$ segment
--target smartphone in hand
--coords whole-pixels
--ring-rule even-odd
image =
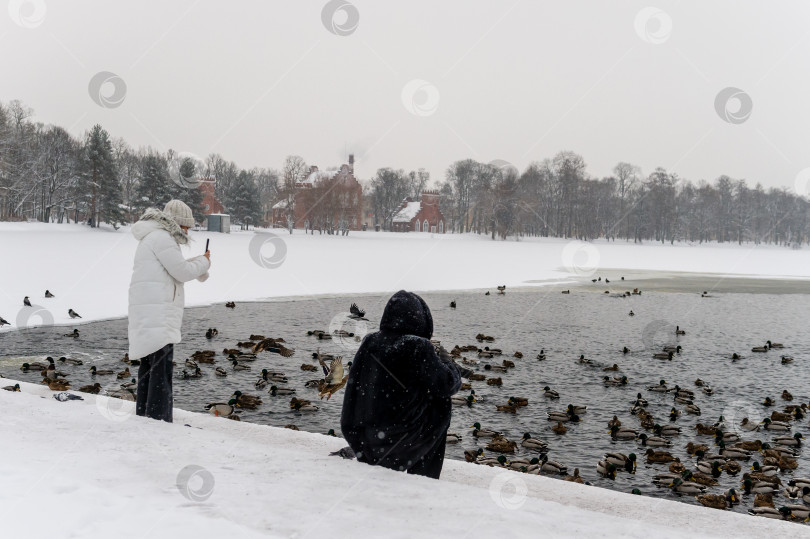
[[[206,240],[206,243],[205,252],[208,252],[209,248],[209,246],[210,238]]]

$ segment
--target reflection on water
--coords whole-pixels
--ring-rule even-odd
[[[569,296],[555,291],[508,291],[506,295],[474,293],[423,295],[433,311],[437,338],[446,346],[476,344],[474,336],[480,332],[497,338],[491,346],[503,349],[505,355],[517,365],[502,377],[503,388],[472,382],[477,394],[483,395],[486,402],[455,408],[451,430],[462,435],[462,443],[448,447],[447,457],[461,459],[465,448],[478,447],[468,428],[476,421],[518,440],[525,431],[550,443],[550,458],[580,469],[583,477],[596,485],[628,492],[637,487],[645,494],[696,503],[691,496],[679,497],[650,483],[653,475],[667,471],[666,465],[645,465],[642,447],[635,441],[612,442],[606,424],[616,413],[624,425],[639,429],[639,420],[628,412],[637,391],[650,401],[648,409],[660,424],[668,424],[673,395],[648,392],[645,388],[662,380],[694,390],[702,416],[683,415],[674,423],[684,429],[670,450],[693,470],[694,462],[683,449],[688,441],[712,444],[712,438],[695,434],[695,423],[714,423],[722,414],[739,422],[744,414],[759,421],[773,410],[760,405],[766,396],[776,399],[778,411],[786,404],[779,398],[785,388],[794,395],[793,404],[810,401],[810,378],[806,361],[810,358],[810,337],[805,326],[810,304],[809,295],[719,294],[703,299],[699,294],[655,293],[619,298],[593,291],[573,290]],[[175,380],[175,406],[202,413],[205,403],[225,400],[235,390],[261,395],[265,402],[255,411],[242,411],[242,420],[278,426],[294,423],[303,430],[325,433],[339,427],[342,391],[328,402],[318,400],[319,412],[304,414],[290,411],[288,397],[273,397],[252,387],[262,368],[284,372],[300,398],[317,400],[316,390],[303,388],[305,381],[320,377],[320,373],[301,371],[301,363],[314,364],[311,355],[316,349],[350,359],[357,344],[353,339],[320,341],[307,335],[307,330],[340,328],[359,333],[375,328],[388,296],[363,297],[238,304],[234,310],[220,305],[186,310],[183,333],[185,341],[175,347],[176,375],[183,367],[183,360],[196,350],[216,349],[218,365],[200,365],[205,376],[195,380]],[[80,326],[80,339],[63,338],[66,328],[49,328],[0,334],[0,374],[37,382],[39,374],[20,374],[21,362],[63,355],[85,360],[84,367],[61,366],[76,387],[91,382],[88,365],[121,370],[126,366],[119,361],[126,350],[126,320],[116,320]],[[263,352],[250,371],[234,372],[220,353],[255,333],[284,339],[297,352],[291,359]],[[637,474],[620,473],[614,482],[599,477],[595,470],[597,461],[608,451],[639,454]],[[580,424],[568,424],[568,434],[559,437],[552,432],[545,412],[564,409],[569,403],[589,406]],[[511,396],[528,397],[530,405],[514,414],[495,412],[495,404],[503,404]],[[351,300],[367,310],[368,328],[353,322],[343,325]],[[682,345],[683,351],[670,361],[653,359],[651,354],[667,343]],[[786,344],[784,350],[755,355],[750,349],[769,340]],[[724,474],[712,492],[740,486],[741,477]],[[602,376],[628,376],[628,386],[604,387]],[[804,450],[795,477],[810,477],[810,460]],[[544,399],[542,388],[548,384],[563,397],[557,402]],[[693,382],[699,377],[715,390],[712,396],[703,395]],[[744,439],[772,440],[771,432],[745,433]],[[794,430],[810,438],[807,419],[797,423]],[[224,366],[230,374],[225,379],[213,375],[214,366]],[[575,361],[582,353],[600,366],[589,366]],[[208,327],[216,327],[220,334],[211,341],[204,337]],[[781,365],[781,353],[795,357],[793,364]],[[744,511],[754,502],[750,495],[735,511]],[[114,377],[99,377],[102,384],[116,386]],[[619,372],[603,372],[602,367],[617,364]],[[544,362],[535,359],[542,348],[548,356]],[[516,351],[523,352],[523,360],[509,357]],[[735,351],[743,357],[736,362],[729,359]],[[687,334],[675,337],[676,324]],[[452,298],[457,300],[457,309],[448,307]],[[784,484],[791,475],[782,474]],[[632,352],[621,354],[625,346]]]

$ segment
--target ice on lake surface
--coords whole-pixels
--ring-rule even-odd
[[[680,496],[652,485],[652,476],[669,471],[664,464],[647,465],[642,453],[647,449],[635,441],[611,441],[606,423],[616,414],[625,426],[644,431],[629,408],[640,391],[657,423],[668,424],[672,406],[684,413],[674,423],[684,432],[672,438],[671,452],[694,471],[695,458],[686,454],[686,442],[705,443],[717,451],[713,437],[696,434],[696,423],[714,424],[722,414],[726,420],[726,431],[740,432],[743,439],[768,442],[781,433],[734,430],[744,416],[756,422],[789,404],[780,397],[785,389],[794,395],[790,405],[810,402],[810,378],[806,362],[810,354],[810,337],[806,330],[806,316],[810,309],[810,294],[716,293],[706,299],[698,293],[644,291],[623,299],[604,292],[604,284],[588,287],[572,288],[570,294],[560,294],[560,289],[508,290],[505,295],[476,293],[422,294],[434,313],[435,337],[449,350],[456,344],[502,348],[504,356],[479,360],[475,351],[464,355],[479,362],[477,369],[509,359],[517,365],[502,376],[502,388],[472,381],[473,389],[485,399],[471,407],[455,406],[450,430],[463,436],[460,444],[447,446],[447,458],[463,459],[463,450],[485,445],[472,438],[470,426],[476,421],[518,442],[525,432],[550,443],[549,458],[580,469],[582,477],[598,486],[628,492],[636,487],[648,495],[696,503],[692,496]],[[238,304],[234,310],[221,305],[187,309],[184,322],[184,342],[175,347],[176,375],[183,369],[183,361],[195,350],[216,349],[216,365],[200,365],[204,375],[200,380],[174,380],[175,407],[203,412],[205,403],[225,400],[236,390],[263,396],[264,403],[255,410],[241,411],[242,420],[277,426],[294,424],[303,430],[322,433],[339,428],[342,391],[328,401],[318,401],[319,412],[306,414],[290,411],[289,396],[273,397],[253,387],[263,368],[284,372],[298,397],[317,401],[317,391],[303,387],[306,381],[321,377],[321,373],[301,371],[301,364],[316,365],[311,354],[318,349],[350,360],[358,344],[352,339],[319,340],[306,334],[308,330],[341,328],[358,333],[375,330],[388,296],[379,295]],[[79,340],[62,337],[72,328],[43,328],[2,334],[1,374],[37,382],[39,373],[20,374],[19,365],[26,360],[65,356],[83,359],[85,366],[60,365],[75,388],[93,381],[88,371],[90,365],[122,371],[126,365],[120,361],[126,350],[126,319],[82,325]],[[221,352],[247,340],[252,333],[284,339],[297,352],[291,358],[264,352],[248,371],[234,372]],[[615,481],[598,477],[595,466],[606,452],[636,453],[640,462],[635,476],[621,471]],[[692,390],[703,415],[687,415],[682,404],[675,404],[671,393],[658,394],[645,389],[661,380]],[[568,404],[589,406],[580,423],[569,423],[567,435],[555,435],[545,413],[565,410]],[[734,486],[741,493],[742,473],[763,456],[755,452],[752,461],[742,462],[743,472],[734,476],[724,473],[708,491],[718,493]],[[512,414],[495,411],[495,404],[505,404],[510,396],[529,398],[529,405]],[[800,453],[798,470],[779,474],[785,485],[791,476],[810,477],[810,459],[805,451]],[[652,359],[665,343],[684,347],[671,361]],[[352,301],[366,310],[367,323],[345,321]],[[769,340],[785,344],[785,349],[753,354],[751,350]],[[627,386],[604,387],[604,376],[628,376]],[[810,437],[807,418],[794,422],[794,431]],[[561,393],[558,402],[544,398],[542,388],[547,385]],[[610,289],[615,294],[641,284],[628,281]],[[479,332],[496,337],[494,343],[478,343],[474,338]],[[104,386],[116,387],[121,382],[110,376],[97,378]],[[715,390],[709,397],[694,383],[699,378]],[[743,512],[753,505],[752,494],[733,510]],[[215,377],[213,370],[218,365],[228,370],[227,378]],[[219,335],[210,341],[204,335],[209,327],[218,328]],[[580,354],[596,362],[595,366],[578,363]],[[781,354],[795,357],[794,363],[781,364]],[[777,403],[771,408],[761,404],[767,396]],[[545,362],[535,359],[541,348],[547,354]],[[530,457],[538,455],[519,449],[517,456]],[[618,372],[602,371],[615,363],[620,367]],[[779,490],[777,506],[788,502]],[[676,324],[687,333],[675,336]],[[524,354],[522,359],[511,357],[516,350]],[[734,362],[730,356],[736,352],[742,357]],[[455,298],[457,309],[448,307]]]

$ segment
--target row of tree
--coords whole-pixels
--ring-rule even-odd
[[[438,185],[447,232],[486,234],[504,239],[510,236],[541,236],[589,239],[599,238],[670,242],[680,241],[757,242],[800,245],[810,239],[810,201],[783,188],[764,189],[760,184],[750,187],[745,180],[721,176],[713,182],[684,180],[660,167],[645,176],[636,165],[620,162],[608,178],[589,177],[584,159],[574,152],[560,152],[554,157],[530,164],[522,173],[506,162],[482,163],[470,159],[454,162]],[[33,111],[18,101],[0,105],[0,220],[79,221],[95,226],[103,222],[116,225],[134,221],[146,207],[160,206],[173,197],[187,201],[198,220],[204,219],[203,194],[198,182],[212,182],[215,196],[237,224],[270,225],[271,206],[281,201],[287,214],[284,226],[293,227],[296,198],[301,198],[299,185],[309,175],[310,169],[300,156],[288,156],[280,171],[267,168],[242,169],[215,153],[203,159],[150,148],[132,149],[124,140],[111,137],[101,126],[95,125],[84,137],[76,138],[61,127],[32,122]],[[406,197],[417,197],[431,182],[426,170],[405,171],[382,167],[363,187],[364,205],[373,212],[375,224],[390,230],[394,216]],[[311,208],[305,226],[326,229],[343,222],[348,209],[363,201],[325,182],[308,195],[321,206]]]

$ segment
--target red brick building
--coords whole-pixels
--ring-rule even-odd
[[[215,181],[209,178],[208,180],[201,182],[198,188],[202,191],[203,195],[202,206],[202,210],[205,215],[218,214],[225,213],[225,210],[223,206],[218,200],[215,195]]]
[[[435,190],[426,190],[421,193],[421,200],[417,201],[410,197],[406,198],[392,220],[392,230],[396,232],[403,232],[414,231],[418,232],[445,233],[445,220],[439,208],[440,193]]]
[[[348,164],[343,164],[339,169],[320,171],[317,166],[311,166],[309,175],[302,181],[296,184],[293,198],[286,196],[272,207],[272,221],[276,226],[287,227],[288,206],[292,201],[293,207],[294,227],[325,230],[338,230],[343,223],[351,230],[361,230],[363,214],[363,200],[362,187],[353,174],[354,156],[350,155]]]

